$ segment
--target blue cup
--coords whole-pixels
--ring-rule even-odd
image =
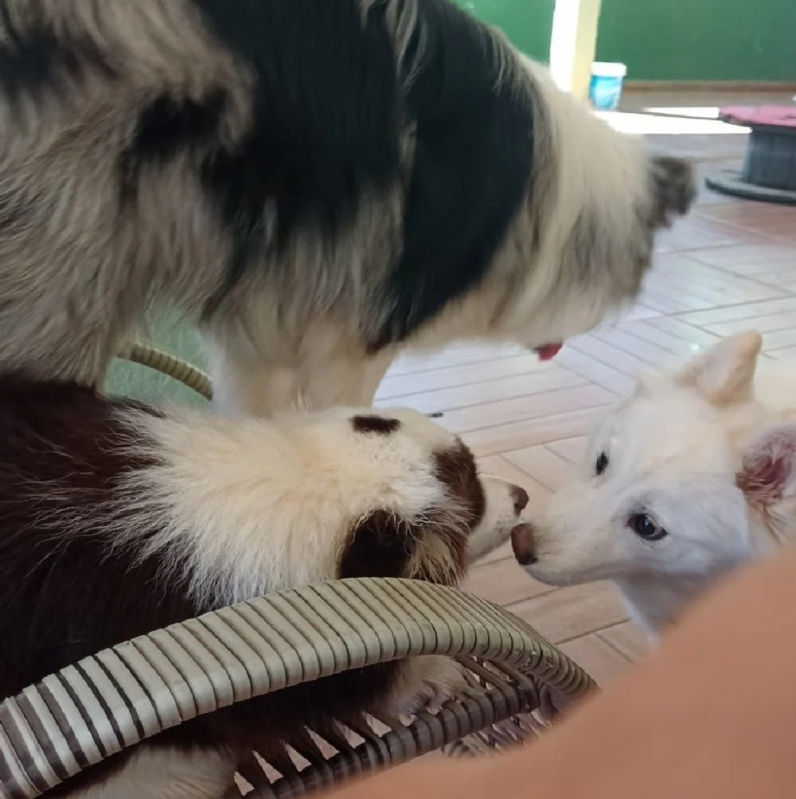
[[[624,81],[627,71],[626,65],[620,63],[604,62],[595,62],[592,66],[592,74],[590,86],[590,99],[595,109],[602,111],[614,111],[618,109],[621,99]]]

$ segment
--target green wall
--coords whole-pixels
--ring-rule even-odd
[[[481,19],[502,29],[522,51],[535,58],[544,62],[548,62],[555,0],[454,0],[461,6],[469,10]]]
[[[597,49],[598,60],[621,61],[628,65],[630,80],[709,81],[796,81],[796,0],[603,0]],[[519,48],[539,60],[548,61],[555,0],[455,0],[484,20],[502,28]]]
[[[603,0],[596,57],[600,60],[619,61],[628,64],[628,78],[637,80],[768,81],[796,81],[796,0]]]

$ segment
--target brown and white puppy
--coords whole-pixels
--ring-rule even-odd
[[[506,540],[528,499],[523,490],[500,480],[479,477],[472,455],[460,440],[416,412],[338,410],[266,420],[232,420],[185,410],[164,411],[104,398],[78,385],[0,377],[0,697],[8,697],[58,669],[109,646],[204,612],[271,592],[330,579],[365,576],[409,577],[455,586],[471,561]],[[160,735],[131,754],[118,755],[63,786],[61,795],[114,799],[223,796],[241,752],[253,746],[263,749],[306,724],[371,708],[401,714],[445,699],[463,683],[459,666],[447,658],[429,657],[342,675],[227,709]]]
[[[270,413],[300,404],[315,410],[338,404],[369,405],[390,362],[406,347],[438,347],[464,338],[517,343],[550,354],[552,346],[590,328],[637,295],[651,260],[654,233],[688,209],[694,192],[691,169],[680,159],[654,157],[641,141],[618,133],[554,85],[547,72],[449,0],[123,0],[0,0],[0,367],[97,384],[152,300],[173,307],[202,326],[208,341],[218,406],[228,413]]]

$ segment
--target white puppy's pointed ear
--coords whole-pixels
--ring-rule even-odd
[[[725,405],[752,397],[753,383],[757,359],[762,347],[762,336],[756,331],[747,331],[730,337],[720,342],[709,350],[699,355],[686,364],[676,376],[676,380],[683,385],[693,386],[711,402],[717,405]]]
[[[741,470],[737,477],[737,483],[751,504],[769,506],[785,497],[796,495],[796,422],[777,424],[756,435],[747,442],[743,449]]]

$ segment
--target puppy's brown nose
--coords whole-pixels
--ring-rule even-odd
[[[522,512],[527,506],[529,502],[529,495],[524,489],[519,486],[511,484],[510,492],[514,505],[515,512],[518,514]]]
[[[523,523],[513,528],[511,532],[511,541],[513,552],[518,563],[523,566],[533,565],[537,559],[535,551],[535,546],[533,538],[533,526],[529,523]]]

